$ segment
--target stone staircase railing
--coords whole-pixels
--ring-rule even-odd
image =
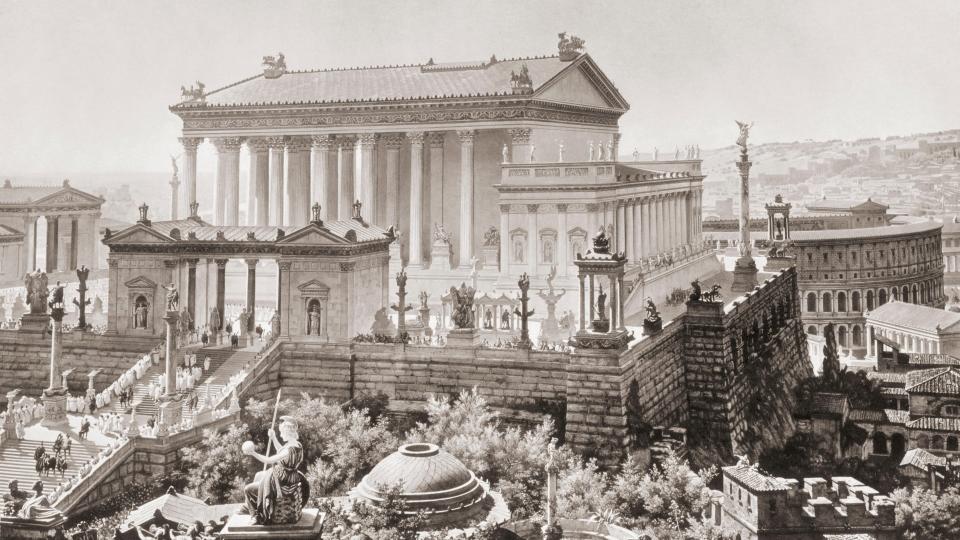
[[[66,514],[92,490],[97,488],[99,484],[111,474],[116,468],[124,463],[133,453],[136,448],[131,439],[124,437],[123,439],[115,440],[109,447],[105,448],[95,457],[90,470],[83,472],[82,468],[74,476],[67,480],[64,489],[50,497],[55,508]]]

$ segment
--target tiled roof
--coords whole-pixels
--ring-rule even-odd
[[[843,229],[808,231],[791,231],[791,239],[795,241],[804,242],[834,240],[845,240],[856,239],[865,240],[869,238],[885,239],[890,237],[928,232],[939,229],[942,225],[934,222],[924,222],[911,224],[851,229]]]
[[[814,396],[810,408],[810,413],[841,415],[843,412],[845,403],[847,399],[845,395],[837,393],[817,392]]]
[[[849,421],[902,425],[909,421],[909,412],[892,409],[875,410],[869,409],[852,409],[848,416]]]
[[[905,453],[899,465],[900,467],[912,465],[926,472],[929,464],[946,465],[946,458],[932,454],[931,452],[921,448],[914,448]]]
[[[822,199],[804,206],[809,210],[820,210],[818,209],[832,210],[868,209],[873,208],[878,210],[890,208],[889,206],[876,202],[871,199],[863,200],[844,200]]]
[[[936,365],[949,366],[960,366],[960,359],[947,354],[923,353],[908,353],[908,364],[919,366],[932,366]]]
[[[941,309],[894,300],[886,303],[867,313],[867,321],[872,322],[879,322],[919,330],[929,331],[935,333],[938,327],[942,330],[949,328],[960,321],[960,314]]]
[[[149,225],[154,230],[168,237],[175,228],[179,230],[181,240],[187,241],[189,233],[195,234],[197,241],[216,241],[218,234],[222,232],[225,241],[237,242],[248,241],[273,242],[277,240],[277,231],[282,229],[287,236],[306,227],[290,226],[283,227],[271,226],[217,226],[193,219],[153,222]],[[322,226],[331,233],[342,238],[346,238],[348,232],[352,230],[356,235],[356,241],[360,243],[385,239],[387,231],[377,226],[370,224],[363,224],[355,219],[336,221],[325,221]],[[253,240],[248,237],[249,233],[253,233]]]
[[[200,500],[181,493],[169,493],[148,502],[133,510],[129,515],[128,520],[136,525],[140,525],[150,521],[154,518],[154,514],[158,509],[164,518],[182,524],[190,524],[198,520],[205,523],[211,519],[217,521],[224,515],[230,515],[240,506],[239,504],[210,506]]]
[[[960,372],[951,367],[945,368],[936,368],[913,371],[908,373],[905,388],[908,393],[920,393],[944,395],[960,395]]]
[[[511,73],[519,73],[526,66],[535,91],[574,62],[563,62],[557,56],[510,59],[493,62],[473,62],[450,64],[391,66],[303,71],[289,71],[276,78],[268,79],[261,74],[212,91],[205,95],[205,106],[218,106],[321,103],[367,102],[512,95]]]
[[[13,186],[0,188],[0,204],[21,204],[38,200],[46,197],[63,189],[63,186]]]
[[[768,476],[760,472],[756,468],[749,466],[742,466],[737,465],[733,466],[723,467],[724,473],[755,492],[784,491],[788,491],[789,487],[785,480],[778,477]]]
[[[919,430],[953,432],[960,432],[960,418],[930,417],[921,417],[906,424],[906,428]]]
[[[909,394],[904,388],[900,387],[888,387],[886,386],[881,388],[881,394],[886,397],[895,397],[893,398],[902,397],[907,397]]]
[[[898,386],[902,387],[906,381],[906,373],[900,372],[878,372],[872,371],[867,373],[867,378],[871,380],[880,380],[882,386]]]

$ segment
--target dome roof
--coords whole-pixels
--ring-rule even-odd
[[[499,499],[495,500],[487,485],[478,479],[460,460],[433,444],[425,443],[414,443],[402,446],[375,466],[349,494],[352,498],[365,500],[375,505],[381,504],[385,498],[387,490],[399,484],[401,488],[400,498],[404,501],[409,513],[425,512],[428,522],[435,525],[465,523],[473,519],[483,519]],[[509,512],[505,508],[496,515]]]

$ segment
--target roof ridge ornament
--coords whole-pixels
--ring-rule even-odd
[[[511,78],[510,83],[513,95],[528,95],[533,93],[533,83],[528,70],[527,64],[523,62],[519,74],[515,72],[511,71]]]
[[[585,44],[585,41],[571,34],[568,38],[566,32],[562,32],[557,35],[560,39],[558,46],[559,57],[561,61],[571,61],[576,59],[580,55]]]
[[[140,205],[140,207],[138,208],[140,216],[137,223],[142,224],[146,226],[151,226],[151,222],[148,218],[148,213],[149,207],[145,202]]]
[[[205,93],[204,95],[205,85],[201,82],[196,80],[196,89],[193,84],[188,90],[185,86],[181,86],[181,96],[184,101],[192,101],[205,102]]]
[[[278,52],[277,56],[262,56],[262,65],[264,66],[264,70],[263,74],[266,79],[275,79],[287,72],[287,69],[284,56],[282,52]]]
[[[311,223],[323,227],[323,222],[321,218],[321,206],[319,202],[315,202],[311,208],[312,216]]]

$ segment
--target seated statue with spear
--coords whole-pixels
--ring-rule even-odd
[[[256,474],[254,481],[245,487],[245,511],[252,516],[252,522],[261,525],[290,524],[296,523],[300,520],[303,508],[309,500],[310,488],[306,479],[299,469],[304,458],[303,448],[298,439],[298,423],[292,416],[281,416],[279,427],[280,440],[274,432],[281,393],[278,392],[272,423],[269,432],[269,439],[266,454],[256,453],[253,441],[245,441],[242,445],[242,452],[264,463],[264,469]],[[270,457],[271,445],[278,450]]]

